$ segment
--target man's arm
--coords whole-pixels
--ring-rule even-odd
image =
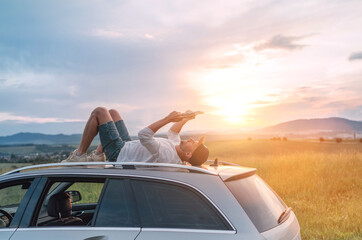
[[[184,116],[181,113],[174,111],[164,118],[161,119],[153,123],[147,127],[146,127],[140,131],[139,130],[138,136],[141,143],[152,155],[157,156],[159,149],[160,145],[159,142],[154,140],[154,134],[162,127],[167,124],[171,122],[176,122],[182,120]]]
[[[180,121],[173,124],[170,129],[171,131],[178,134],[181,130],[184,125],[190,120],[194,119],[196,116],[196,114],[189,115],[187,118],[184,118]],[[188,110],[184,113],[186,114],[191,113],[195,113],[193,112],[189,110]]]
[[[173,124],[170,129],[171,131],[178,134],[178,132],[179,134],[182,128],[190,119],[184,119],[180,121]]]
[[[148,128],[152,130],[155,133],[162,127],[171,122],[175,122],[177,123],[183,121],[184,115],[185,114],[178,112],[174,111],[169,114],[169,115],[164,118],[161,119],[155,122],[148,126]],[[183,126],[182,124],[181,128]],[[184,122],[183,124],[185,124]]]

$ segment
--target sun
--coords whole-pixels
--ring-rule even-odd
[[[205,65],[210,67],[200,67],[191,72],[188,77],[190,87],[195,90],[199,96],[201,104],[205,105],[212,109],[211,113],[219,116],[227,123],[239,126],[247,126],[250,121],[255,119],[261,112],[261,108],[267,107],[278,103],[282,98],[279,93],[282,91],[273,85],[280,80],[275,74],[280,68],[279,60],[270,57],[273,52],[261,52],[255,51],[255,44],[243,46],[235,45],[232,50],[225,52],[224,49],[212,51],[209,57],[210,62],[206,61]]]
[[[225,120],[230,123],[237,124],[243,122],[250,112],[250,108],[242,95],[229,92],[220,92],[212,94],[208,96],[204,96],[203,100],[202,100],[205,105],[212,106],[215,110],[211,113],[221,116]]]
[[[266,95],[262,87],[255,85],[255,82],[250,79],[253,79],[238,68],[227,68],[225,69],[214,69],[208,70],[193,76],[192,81],[193,87],[197,89],[201,99],[202,104],[209,106],[214,109],[211,113],[219,116],[227,123],[235,125],[245,125],[252,117],[259,105],[257,103],[264,99]]]

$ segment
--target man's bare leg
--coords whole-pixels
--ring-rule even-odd
[[[82,137],[81,142],[76,152],[80,155],[86,153],[91,143],[98,132],[98,125],[100,125],[108,122],[113,120],[111,115],[109,111],[106,108],[102,107],[96,107],[98,108],[94,109],[89,118],[84,130]]]
[[[110,115],[113,122],[118,122],[116,121],[122,120],[122,118],[117,110],[113,109],[111,109],[108,111]],[[103,153],[103,149],[101,144],[99,144],[96,150],[98,154],[99,153]]]

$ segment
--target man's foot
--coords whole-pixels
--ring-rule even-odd
[[[76,151],[78,150],[73,150],[75,151],[71,152],[68,158],[62,161],[61,162],[61,163],[74,162],[87,162],[87,156],[86,154],[78,155]]]
[[[93,150],[87,158],[88,162],[104,162],[106,161],[106,157],[104,153],[100,153],[96,151],[98,150]]]

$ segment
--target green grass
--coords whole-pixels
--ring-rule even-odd
[[[302,239],[362,239],[362,143],[346,144],[290,141],[286,142],[277,142],[261,140],[249,141],[235,140],[233,141],[221,141],[208,143],[212,160],[217,157],[221,161],[227,161],[237,163],[245,166],[258,168],[257,173],[278,193],[288,206],[291,206],[296,214],[301,227]]]
[[[36,148],[36,146],[0,146],[0,153],[7,154],[15,154],[20,155],[24,154],[37,153]]]
[[[23,163],[0,163],[0,174],[2,174],[11,170],[12,170],[22,167],[30,165],[31,164]]]

